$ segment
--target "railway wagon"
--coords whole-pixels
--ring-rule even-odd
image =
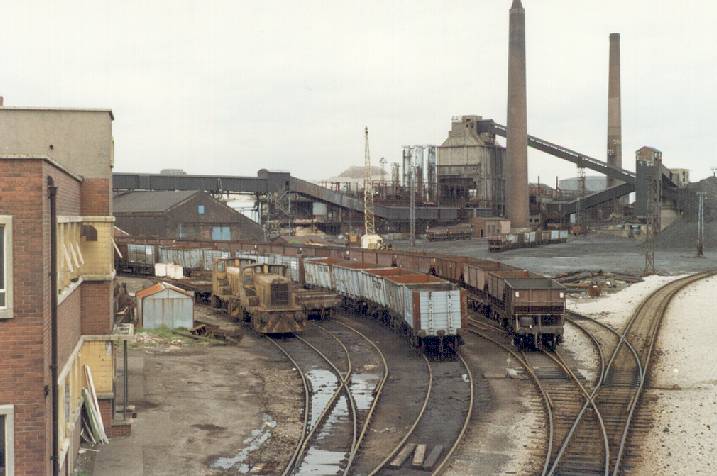
[[[445,226],[428,228],[426,232],[426,239],[430,241],[465,240],[470,240],[473,236],[473,226],[470,224],[459,224],[461,225]]]
[[[563,337],[565,306],[565,287],[549,278],[532,276],[527,278],[503,278],[504,314],[511,317],[509,323],[510,331],[514,336],[514,344],[518,347],[545,347],[552,350],[563,341]]]
[[[565,295],[564,288],[553,280],[526,271],[513,268],[497,271],[484,271],[476,274],[479,276],[478,285],[483,282],[483,290],[476,288],[478,299],[473,301],[474,307],[480,310],[488,317],[499,322],[506,331],[513,335],[513,340],[515,347],[545,347],[553,350],[563,339],[565,304]]]
[[[315,286],[328,285],[344,296],[346,304],[357,311],[381,318],[393,328],[404,334],[414,346],[427,350],[434,350],[441,354],[455,352],[461,343],[461,329],[465,326],[466,312],[464,291],[447,281],[430,275],[405,270],[352,261],[343,261],[330,258],[304,259],[305,277],[307,284]]]
[[[405,270],[410,271],[431,274],[466,287],[472,291],[469,295],[472,304],[477,308],[484,309],[488,315],[493,307],[500,310],[502,314],[508,313],[508,322],[512,321],[513,317],[500,298],[491,298],[486,287],[487,272],[516,270],[516,268],[494,261],[447,255],[428,254],[423,252],[392,250],[369,250],[336,246],[297,246],[280,243],[230,242],[194,242],[190,245],[200,248],[211,248],[227,250],[233,253],[275,254],[299,259],[299,267],[304,258],[326,257],[339,262],[360,262],[369,265],[365,269],[388,267],[400,267]],[[324,264],[325,269],[314,278],[317,287],[328,289],[335,289],[330,264]],[[120,250],[129,243],[140,244],[157,247],[166,243],[161,240],[137,240],[129,238],[118,238],[118,245]],[[565,241],[567,232],[550,230],[550,242]],[[548,233],[544,232],[539,235],[541,240],[548,240]],[[563,322],[561,313],[554,309],[552,316],[560,315]],[[556,341],[561,341],[560,334],[556,330]],[[316,261],[313,268],[318,269],[319,265]],[[304,282],[303,277],[299,277],[300,282]],[[536,233],[536,242],[540,239]],[[305,272],[301,268],[300,275]],[[490,299],[496,299],[493,304]],[[184,243],[185,247],[191,243]]]
[[[128,243],[118,245],[118,253],[116,254],[115,267],[118,272],[139,275],[154,275],[154,266],[156,262],[156,253],[155,246],[147,244]]]

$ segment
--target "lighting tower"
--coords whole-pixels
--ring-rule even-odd
[[[366,126],[365,131],[365,152],[364,175],[364,213],[365,235],[376,235],[375,229],[374,206],[373,194],[371,184],[371,167],[368,134],[368,129]]]

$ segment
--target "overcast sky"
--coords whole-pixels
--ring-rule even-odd
[[[369,126],[372,158],[399,161],[402,144],[439,144],[445,139],[453,115],[477,114],[506,123],[508,9],[512,0],[432,1],[179,1],[0,1],[0,93],[11,106],[110,107],[115,112],[116,171],[156,172],[163,168],[181,168],[191,173],[254,175],[259,168],[281,169],[306,179],[326,178],[363,161],[363,126]],[[528,132],[605,160],[607,116],[608,34],[616,31],[622,34],[623,165],[634,171],[634,151],[645,143],[662,149],[666,166],[690,168],[693,178],[704,178],[717,163],[715,140],[717,57],[717,5],[709,0],[523,0],[527,16],[528,90]],[[532,151],[528,154],[530,179],[553,183],[555,176],[575,176],[575,165]]]

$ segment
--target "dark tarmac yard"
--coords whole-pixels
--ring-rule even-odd
[[[429,242],[417,240],[416,250],[427,252],[441,253],[496,260],[535,272],[553,276],[561,273],[581,270],[613,272],[637,275],[642,274],[645,262],[644,251],[641,243],[634,240],[609,236],[592,235],[587,237],[570,237],[567,243],[511,250],[500,253],[489,253],[487,240],[466,240]],[[706,250],[704,258],[697,258],[695,249],[682,247],[668,250],[658,249],[655,253],[655,266],[658,274],[667,275],[678,275],[717,267],[717,251]],[[409,249],[408,241],[393,241],[394,248]]]

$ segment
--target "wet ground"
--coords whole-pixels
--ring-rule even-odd
[[[590,235],[585,237],[571,237],[567,243],[512,250],[500,253],[489,253],[486,240],[467,240],[432,242],[418,240],[416,249],[420,251],[441,253],[496,260],[535,272],[549,275],[582,270],[616,272],[641,275],[645,265],[644,249],[641,244],[633,240],[607,236]],[[704,259],[695,257],[695,251],[690,249],[672,250],[659,250],[655,251],[655,266],[658,274],[675,275],[717,267],[717,251],[706,250]],[[395,248],[409,248],[408,243],[404,241],[392,242]]]
[[[262,338],[247,332],[237,344],[188,340],[179,343],[177,337],[157,338],[151,336],[131,349],[129,358],[130,404],[136,405],[137,415],[130,437],[112,439],[109,445],[99,447],[93,461],[88,461],[84,469],[87,473],[102,476],[175,475],[273,474],[288,461],[301,428],[300,413],[303,403],[299,377],[284,358],[268,347]],[[196,307],[194,313],[213,312],[207,307]]]

